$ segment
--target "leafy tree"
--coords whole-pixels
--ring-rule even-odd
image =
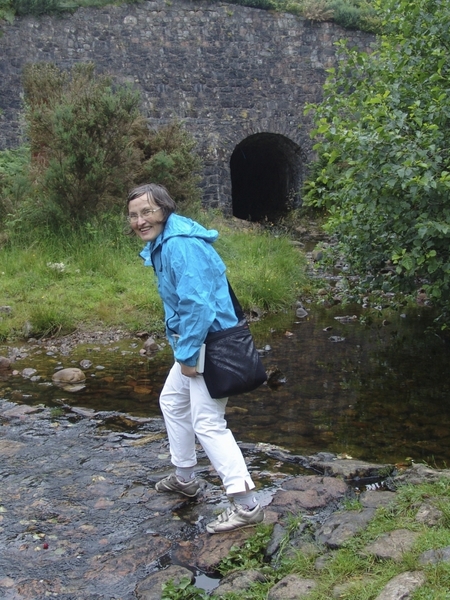
[[[327,230],[336,235],[348,260],[356,271],[373,273],[372,285],[380,285],[379,274],[387,262],[394,271],[384,284],[384,288],[411,290],[419,284],[424,286],[437,303],[444,305],[450,300],[450,170],[449,143],[450,115],[450,13],[448,0],[391,0],[387,6],[378,6],[386,33],[380,37],[375,51],[369,54],[349,49],[341,43],[342,60],[337,69],[330,69],[321,104],[307,107],[314,112],[317,161],[307,184],[305,203],[328,210]]]

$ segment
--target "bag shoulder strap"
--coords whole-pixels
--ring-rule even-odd
[[[236,316],[237,316],[239,322],[245,319],[245,315],[241,306],[228,280],[227,280],[229,291],[230,296],[232,301]]]

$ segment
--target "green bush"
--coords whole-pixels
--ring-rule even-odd
[[[257,8],[265,10],[271,10],[276,8],[276,2],[272,0],[235,0],[231,3],[243,6],[247,6],[253,8]]]
[[[327,230],[337,236],[342,252],[355,271],[371,274],[368,285],[377,287],[387,266],[389,277],[384,276],[383,289],[413,291],[422,285],[436,304],[447,306],[450,300],[450,153],[448,138],[450,119],[448,100],[450,18],[447,3],[441,0],[425,0],[418,4],[411,0],[399,0],[383,7],[384,28],[390,32],[383,36],[376,52],[368,54],[340,47],[344,58],[337,69],[330,69],[321,104],[306,110],[314,110],[316,149],[320,163],[307,183],[306,203],[328,210]]]
[[[193,137],[188,134],[180,122],[174,122],[166,127],[149,132],[142,141],[143,159],[140,172],[134,178],[137,183],[144,183],[150,181],[157,182],[167,187],[174,199],[179,203],[193,202],[200,202],[200,191],[199,186],[202,163],[195,149],[196,143]]]
[[[50,14],[61,14],[67,11],[67,6],[65,6],[58,0],[12,0],[11,4],[14,11],[17,16],[27,16],[25,15],[40,16]]]
[[[14,19],[15,10],[11,0],[0,0],[0,24],[2,20],[12,23]]]
[[[198,202],[200,195],[198,186],[201,161],[195,150],[195,142],[183,128],[181,123],[174,123],[151,132],[140,112],[141,97],[137,92],[126,86],[115,86],[109,76],[96,76],[93,64],[77,64],[68,73],[49,63],[28,64],[24,71],[24,82],[27,130],[31,149],[30,177],[33,182],[33,188],[15,209],[8,222],[17,231],[23,233],[27,227],[58,232],[62,227],[77,228],[96,219],[106,212],[110,214],[122,212],[127,192],[135,185],[151,180],[165,184],[178,202]]]
[[[28,64],[24,71],[24,84],[28,133],[31,145],[32,171],[36,187],[39,191],[39,212],[52,228],[56,228],[60,222],[68,222],[72,225],[85,222],[100,212],[110,208],[123,199],[141,162],[141,153],[134,143],[136,136],[145,136],[146,124],[140,113],[140,96],[128,87],[114,87],[110,78],[106,76],[95,76],[93,64],[76,64],[69,75],[50,63]]]
[[[4,224],[17,218],[17,212],[23,200],[30,192],[31,187],[28,175],[28,171],[30,162],[30,148],[27,146],[22,146],[16,149],[0,151],[0,223]]]
[[[353,5],[349,4],[343,0],[334,0],[329,3],[329,6],[333,13],[333,20],[344,28],[353,29],[360,29],[360,18],[361,12],[359,8]]]

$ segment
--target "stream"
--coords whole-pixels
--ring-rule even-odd
[[[450,460],[450,375],[449,346],[445,339],[430,329],[433,318],[431,309],[424,307],[411,314],[392,311],[383,314],[353,306],[326,308],[307,306],[306,316],[299,318],[291,311],[252,323],[251,328],[269,374],[269,383],[252,393],[230,399],[227,415],[229,425],[239,442],[274,444],[298,455],[325,451],[369,461],[396,463],[408,461],[424,461],[437,468],[444,468]],[[162,350],[151,356],[142,355],[143,340],[136,337],[101,343],[80,344],[66,356],[51,347],[51,342],[28,341],[18,345],[13,369],[18,373],[0,372],[0,399],[28,405],[43,404],[57,409],[63,404],[104,411],[116,411],[139,417],[160,417],[158,396],[172,361],[171,351],[162,339],[157,341]],[[86,384],[76,391],[68,391],[53,385],[52,378],[55,369],[79,366],[83,360]],[[32,376],[23,377],[24,368],[37,370]],[[0,345],[0,355],[7,356],[11,349]]]

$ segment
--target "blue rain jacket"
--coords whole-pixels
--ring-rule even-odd
[[[153,266],[157,278],[158,290],[164,305],[166,324],[166,333],[178,362],[191,366],[196,364],[200,349],[208,333],[235,326],[238,322],[229,293],[225,265],[212,245],[218,237],[217,230],[208,230],[193,220],[171,213],[161,233],[154,241],[148,243],[140,254],[146,266]],[[176,333],[180,338],[173,338]]]

